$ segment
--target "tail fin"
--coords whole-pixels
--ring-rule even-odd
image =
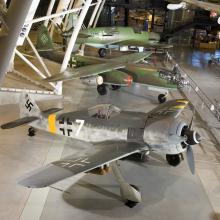
[[[36,48],[39,50],[46,50],[44,51],[52,50],[54,49],[52,40],[49,34],[49,32],[45,26],[44,25],[40,26],[40,27],[38,31],[37,38]]]
[[[19,107],[20,109],[20,115],[21,119],[23,117],[27,117],[32,116],[39,117],[41,114],[41,112],[35,101],[31,98],[29,94],[25,93],[22,93],[20,99]]]

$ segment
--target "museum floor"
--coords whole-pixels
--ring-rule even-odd
[[[168,166],[163,156],[152,154],[148,162],[142,163],[135,161],[120,161],[121,168],[129,183],[137,185],[141,189],[143,202],[132,209],[125,206],[121,200],[118,186],[111,173],[105,176],[99,176],[91,174],[81,175],[67,179],[54,185],[50,188],[38,189],[26,189],[16,184],[16,179],[27,172],[53,161],[70,154],[76,153],[85,147],[82,142],[50,135],[44,132],[38,131],[36,137],[27,137],[27,126],[10,130],[0,130],[0,168],[1,178],[0,185],[1,189],[0,196],[0,220],[35,220],[88,219],[92,220],[105,219],[133,219],[168,220],[172,219],[179,220],[220,220],[220,159],[219,144],[210,132],[206,122],[209,116],[202,120],[197,114],[193,126],[202,136],[204,140],[200,145],[194,147],[196,166],[196,175],[191,175],[185,159],[177,168]],[[105,96],[99,96],[94,88],[85,86],[76,81],[64,83],[64,100],[63,104],[66,111],[90,107],[98,103],[111,103],[123,109],[146,112],[157,105],[157,99],[154,93],[147,91],[147,87],[135,86],[128,88],[124,88],[118,91],[111,91]],[[220,81],[217,70],[208,69],[207,65],[199,67],[197,66],[191,67],[189,62],[193,62],[194,57],[190,51],[184,49],[177,58],[188,72],[204,89],[211,98],[220,100],[219,93]],[[18,117],[18,107],[14,105],[0,106],[0,124],[9,121]],[[188,108],[182,115],[188,122],[193,114]],[[182,96],[179,92],[172,92],[169,98],[178,98]],[[49,103],[40,103],[41,108],[46,108]]]

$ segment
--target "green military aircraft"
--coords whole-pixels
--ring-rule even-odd
[[[159,48],[166,49],[173,46],[170,45],[159,43],[160,39],[160,35],[154,32],[149,32],[137,30],[131,27],[98,27],[94,28],[87,28],[80,31],[75,44],[83,45],[82,44],[91,46],[96,48],[100,48],[98,52],[100,57],[104,57],[107,53],[107,49],[113,49],[118,48],[121,46],[126,46],[145,47],[150,48],[161,49]],[[65,38],[72,36],[73,28],[61,34]]]
[[[105,95],[107,92],[106,86],[108,85],[112,87],[113,90],[117,90],[122,86],[128,86],[134,83],[143,84],[148,86],[149,90],[160,92],[158,99],[160,103],[165,102],[166,100],[166,96],[169,90],[177,89],[178,86],[182,86],[186,84],[186,80],[179,75],[174,73],[171,71],[164,69],[159,70],[146,65],[138,64],[134,64],[151,55],[151,52],[144,52],[140,53],[135,53],[111,59],[103,59],[94,57],[82,56],[73,56],[70,60],[76,60],[77,65],[81,67],[75,68],[69,68],[64,72],[60,74],[55,75],[45,80],[52,82],[62,81],[79,78],[80,78],[83,84],[97,86],[97,90],[100,95]],[[44,26],[40,28],[37,40],[37,48],[41,56],[50,60],[60,63],[62,62],[64,56],[64,52],[58,52],[54,49],[52,41],[47,30]],[[90,66],[83,66],[88,64]]]
[[[22,94],[20,105],[20,118],[1,126],[2,129],[8,129],[28,124],[34,127],[29,128],[29,136],[35,135],[35,128],[72,139],[72,146],[74,146],[75,140],[81,140],[88,147],[86,151],[72,155],[57,161],[51,163],[46,166],[32,172],[19,179],[18,183],[26,187],[39,188],[46,187],[66,178],[82,173],[104,174],[110,171],[111,167],[119,184],[121,194],[127,206],[132,207],[141,202],[141,194],[137,187],[126,182],[119,171],[116,161],[135,154],[140,161],[150,153],[155,152],[161,153],[166,156],[167,161],[171,166],[178,166],[183,158],[183,153],[186,152],[187,159],[190,170],[194,175],[195,169],[192,146],[200,143],[201,139],[200,135],[195,131],[191,129],[192,125],[192,119],[189,124],[179,117],[180,113],[187,107],[189,101],[182,99],[172,100],[162,104],[147,113],[141,112],[124,111],[115,106],[107,104],[102,104],[94,106],[88,109],[84,109],[79,111],[56,114],[54,113],[61,109],[49,109],[42,112],[32,98],[27,94]]]

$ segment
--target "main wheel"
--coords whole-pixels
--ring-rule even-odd
[[[125,205],[129,207],[130,208],[132,208],[136,206],[139,202],[137,202],[130,200],[126,200],[125,203]],[[130,184],[130,186],[131,186],[136,190],[139,192],[140,192],[140,190],[136,185]]]
[[[210,66],[212,64],[212,60],[209,60],[208,63]]]
[[[129,200],[127,200],[125,203],[126,206],[130,208],[136,207],[135,206],[139,203]]]
[[[101,95],[105,95],[107,92],[106,86],[103,84],[102,85],[98,85],[97,88],[98,93]]]
[[[158,96],[158,100],[160,104],[164,103],[166,100],[166,95],[165,94],[161,94]]]
[[[179,154],[173,155],[171,155],[167,154],[166,157],[166,159],[169,165],[174,166],[176,166],[180,164],[181,160],[181,158]]]
[[[28,130],[28,136],[32,137],[35,136],[36,132],[36,130],[32,127],[31,126]]]
[[[121,87],[122,86],[116,85],[111,85],[113,91],[114,90],[119,90]]]
[[[98,52],[100,57],[105,57],[107,54],[107,50],[104,48],[100,48]]]

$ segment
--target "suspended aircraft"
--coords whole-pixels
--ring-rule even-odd
[[[161,103],[165,102],[169,90],[174,90],[187,84],[187,82],[180,74],[166,69],[160,69],[160,70],[141,64],[135,64],[149,56],[153,53],[151,52],[143,52],[141,53],[135,53],[111,59],[104,59],[88,56],[73,55],[71,58],[71,62],[75,61],[79,68],[67,68],[65,72],[54,75],[44,80],[44,81],[53,82],[71,80],[79,78],[83,84],[94,86],[97,86],[97,90],[100,95],[105,95],[107,92],[107,85],[112,87],[113,90],[118,90],[122,86],[128,86],[134,83],[142,84],[148,86],[148,90],[156,91],[160,93],[157,100]],[[63,61],[64,53],[62,52],[58,52],[54,49],[53,44],[46,27],[42,26],[39,31],[36,48],[37,48],[41,56],[50,60],[60,63]]]
[[[176,10],[182,8],[184,8],[188,5],[187,4],[195,6],[211,12],[213,14],[215,11],[216,16],[220,14],[220,5],[204,1],[194,0],[185,0],[181,1],[171,0],[167,0],[168,2],[172,2],[166,6],[170,10]],[[219,25],[220,23],[220,17],[218,17],[217,21]]]
[[[99,49],[98,53],[100,57],[105,57],[107,53],[107,49],[117,49],[122,46],[130,46],[150,48],[159,49],[167,49],[173,46],[168,44],[163,43],[159,43],[160,39],[160,35],[154,32],[141,31],[131,27],[97,27],[95,28],[90,28],[82,29],[79,33],[75,44],[83,45],[82,44],[91,46]],[[73,31],[73,27],[71,29],[61,34],[65,38],[71,37]]]
[[[46,166],[27,174],[19,179],[18,183],[24,186],[34,188],[40,188],[49,186],[68,177],[83,173],[105,174],[112,168],[114,174],[119,184],[122,196],[127,206],[132,207],[141,201],[141,194],[136,186],[128,184],[123,178],[117,165],[116,161],[134,154],[139,155],[140,161],[147,155],[152,152],[156,152],[164,154],[168,163],[172,166],[177,166],[183,158],[183,153],[186,152],[189,168],[193,174],[195,170],[194,160],[192,146],[200,143],[201,139],[200,135],[192,129],[192,121],[188,124],[179,116],[183,109],[187,107],[189,101],[182,99],[172,100],[162,104],[147,113],[140,112],[124,111],[115,106],[108,104],[101,104],[79,111],[56,114],[54,113],[61,109],[49,109],[42,112],[32,98],[27,94],[22,94],[20,102],[20,118],[14,121],[1,125],[1,129],[9,129],[27,124],[31,126],[29,129],[29,136],[35,135],[36,129],[44,130],[51,133],[72,138],[74,147],[74,139],[85,141],[88,148],[83,155],[72,155],[57,161],[52,162]]]

